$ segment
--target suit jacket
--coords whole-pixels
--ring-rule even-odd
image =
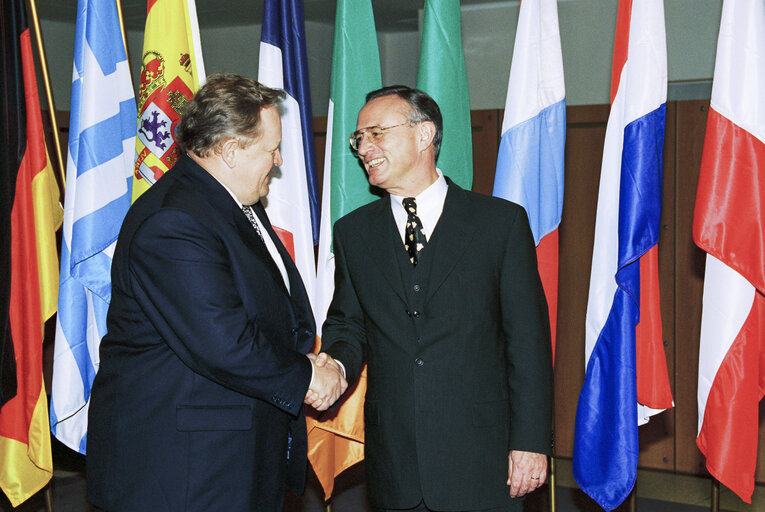
[[[442,214],[415,268],[411,266],[393,219],[388,197],[365,206],[338,220],[334,228],[335,293],[322,334],[323,349],[344,364],[351,383],[358,375],[365,360],[368,365],[365,411],[365,448],[368,494],[371,505],[384,508],[410,508],[422,501],[436,510],[484,509],[512,505],[507,485],[508,451],[513,449],[549,453],[551,446],[551,357],[547,308],[536,265],[535,248],[524,209],[514,203],[462,190],[450,181]]]
[[[292,293],[287,292],[282,276],[264,244],[226,189],[185,154],[171,172],[142,195],[129,211],[121,229],[112,264],[112,298],[107,319],[108,333],[100,344],[100,366],[94,382],[90,403],[87,464],[89,500],[96,506],[111,511],[281,511],[286,482],[302,493],[306,467],[306,436],[302,402],[313,372],[306,356],[315,340],[313,315],[299,273],[273,231],[261,206],[253,207],[278,248],[288,272]]]

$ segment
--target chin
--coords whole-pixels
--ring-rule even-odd
[[[383,177],[378,174],[379,173],[372,172],[368,172],[368,180],[369,184],[373,186],[380,187],[381,183],[384,181]]]

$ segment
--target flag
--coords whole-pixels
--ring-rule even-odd
[[[269,192],[264,201],[269,218],[276,232],[295,262],[306,288],[309,298],[313,301],[316,274],[315,269],[314,241],[318,241],[319,213],[318,206],[318,194],[312,120],[305,40],[303,0],[265,0],[259,61],[258,80],[266,86],[285,90],[286,97],[281,106],[282,137],[280,149],[284,162],[278,170],[272,171]]]
[[[371,193],[365,171],[350,148],[349,137],[356,128],[357,115],[365,103],[366,94],[381,87],[380,60],[371,0],[338,0],[336,11],[323,183],[320,238],[318,258],[316,300],[313,306],[317,325],[321,330],[334,290],[334,256],[332,252],[332,229],[335,221],[351,211],[378,198]],[[308,416],[309,459],[328,500],[332,493],[335,476],[363,459],[364,428],[363,423],[363,403],[366,390],[366,370],[363,370],[354,388],[347,391],[340,407],[324,413],[321,421]]]
[[[65,201],[61,256],[61,280],[59,290],[59,311],[57,316],[50,415],[51,430],[58,440],[72,449],[84,454],[86,450],[87,416],[91,387],[99,362],[98,346],[106,331],[106,315],[111,295],[110,271],[113,252],[121,224],[131,202],[132,169],[135,134],[136,106],[130,73],[115,3],[95,0],[79,0],[76,25]]]
[[[612,75],[611,110],[607,126],[598,199],[592,266],[586,318],[585,378],[576,412],[573,470],[578,485],[604,509],[613,510],[628,496],[635,483],[638,457],[638,425],[647,422],[650,416],[673,405],[663,346],[658,296],[657,249],[662,198],[662,169],[667,87],[667,70],[663,4],[661,0],[619,0]]]
[[[47,411],[47,400],[42,371],[42,349],[45,321],[55,313],[58,278],[55,232],[61,224],[61,209],[58,188],[46,149],[29,28],[26,22],[24,2],[13,0],[2,3],[2,112],[3,116],[1,160],[3,192],[2,273],[8,280],[3,279],[3,325],[2,340],[11,340],[16,368],[16,394],[0,408],[0,487],[15,508],[45,486],[51,479],[53,470]]]
[[[417,87],[431,96],[439,106],[443,117],[443,138],[437,163],[440,169],[457,184],[463,188],[471,190],[473,178],[472,157],[472,133],[467,76],[461,38],[460,0],[426,0],[422,25],[422,37],[417,82]]]
[[[707,253],[700,345],[698,395],[698,446],[706,458],[706,466],[712,476],[731,489],[745,502],[750,503],[754,487],[758,434],[758,404],[765,391],[765,208],[765,111],[763,107],[765,96],[765,6],[761,0],[726,0],[723,5],[713,85],[694,213],[693,234],[696,244]]]
[[[564,155],[566,120],[565,87],[556,0],[525,0],[521,5],[509,81],[493,194],[523,206],[527,213],[537,248],[538,266],[548,304],[554,354],[557,312],[558,265],[558,227],[561,220],[564,192]]]
[[[205,76],[196,11],[194,0],[147,0],[147,13],[138,99],[138,120],[132,193],[133,202],[175,164],[180,156],[180,151],[174,140],[175,129],[180,120],[180,113],[202,84]]]

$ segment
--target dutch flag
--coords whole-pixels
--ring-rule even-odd
[[[573,470],[575,478],[580,487],[604,509],[613,510],[627,498],[636,481],[638,456],[638,425],[647,422],[650,416],[673,405],[663,349],[658,296],[657,249],[662,199],[662,171],[667,85],[667,67],[663,4],[662,0],[620,0],[612,75],[611,110],[607,126],[601,174],[586,322],[586,373],[576,412]]]

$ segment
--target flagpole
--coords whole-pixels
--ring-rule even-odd
[[[35,32],[40,62],[49,110],[56,154],[61,181],[61,187],[65,192],[65,170],[63,162],[63,158],[59,136],[59,131],[56,116],[56,111],[53,97],[51,89],[46,58],[42,40],[42,35],[38,18],[35,0],[28,0],[28,3]]]
[[[131,78],[132,83],[132,78],[128,48],[126,34],[126,30],[124,24],[121,4],[121,0],[116,0],[116,4],[119,23],[125,51],[126,59],[128,67],[128,74]]]
[[[637,505],[636,501],[637,497],[636,496],[637,492],[636,486],[637,488],[637,481],[630,494],[629,499],[629,511],[632,512],[637,512]]]
[[[716,478],[712,478],[712,486],[710,512],[719,512],[720,508],[719,509],[720,501],[720,482]]]
[[[555,458],[553,454],[550,459],[550,479],[549,483],[550,491],[550,512],[556,512],[556,497],[555,493],[556,479],[556,471]]]

